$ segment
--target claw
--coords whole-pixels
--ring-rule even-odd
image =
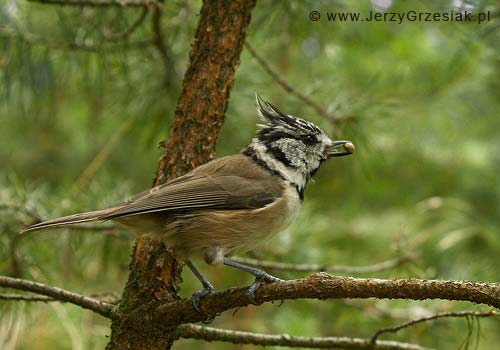
[[[250,302],[255,305],[259,305],[255,300],[255,291],[259,288],[262,283],[261,279],[260,278],[256,278],[252,285],[247,289],[245,293]]]
[[[198,313],[201,313],[200,304],[201,298],[213,293],[215,290],[212,286],[208,286],[205,289],[197,291],[193,293],[191,298],[193,307]]]
[[[258,288],[264,283],[282,282],[283,280],[279,278],[273,276],[265,272],[254,267],[243,264],[225,257],[224,256],[223,263],[225,265],[230,266],[244,271],[250,273],[255,276],[255,280],[251,286],[246,290],[246,294],[248,298],[251,303],[257,305],[255,298],[255,293]]]
[[[200,281],[205,289],[196,292],[192,294],[192,299],[191,297],[193,308],[199,313],[201,313],[200,304],[201,298],[213,293],[215,289],[212,285],[195,267],[190,260],[185,261],[187,266],[191,269],[194,274]]]
[[[255,280],[251,286],[247,289],[246,294],[250,302],[255,305],[259,305],[255,300],[255,293],[260,286],[265,283],[283,282],[284,280],[281,279],[268,274],[264,272],[263,273],[256,277]]]

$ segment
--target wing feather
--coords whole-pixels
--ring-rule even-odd
[[[251,178],[235,175],[212,175],[201,177],[191,177],[183,181],[175,181],[142,193],[131,198],[121,206],[101,219],[107,220],[122,217],[162,211],[196,210],[204,208],[223,209],[233,209],[256,208],[262,207],[271,203],[281,194],[282,188],[276,180],[272,179]]]

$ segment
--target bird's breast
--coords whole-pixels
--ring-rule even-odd
[[[224,210],[201,211],[184,216],[174,221],[166,231],[174,236],[175,243],[176,249],[185,251],[189,255],[212,246],[219,246],[224,248],[225,254],[250,250],[260,243],[270,238],[287,227],[295,218],[300,208],[301,202],[296,189],[292,186],[286,185],[281,197],[264,207],[258,209]]]
[[[264,208],[257,209],[255,215],[257,216],[261,216],[263,221],[269,224],[268,231],[271,236],[281,231],[291,224],[297,215],[300,208],[301,202],[299,195],[294,187],[288,184],[283,192],[283,196]]]

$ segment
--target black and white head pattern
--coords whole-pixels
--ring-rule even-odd
[[[326,159],[325,152],[326,148],[332,145],[333,141],[315,124],[300,118],[285,114],[270,103],[263,100],[257,95],[257,111],[264,122],[248,147],[246,152],[251,153],[261,162],[297,187],[303,193],[304,187],[319,167],[322,161]]]

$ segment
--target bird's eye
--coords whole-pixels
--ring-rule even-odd
[[[303,143],[310,146],[316,144],[317,142],[317,138],[313,135],[306,135],[302,137],[301,140]]]

